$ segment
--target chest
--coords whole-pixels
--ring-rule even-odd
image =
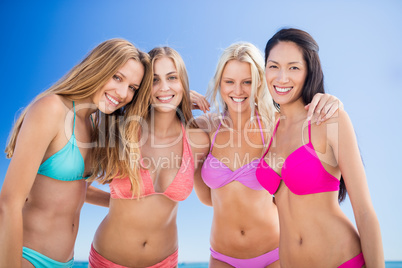
[[[247,130],[236,132],[223,129],[217,133],[212,147],[211,154],[222,163],[228,167],[232,170],[236,170],[241,167],[261,157],[263,152],[265,142],[259,129],[253,130]]]
[[[190,164],[183,155],[186,153],[183,146],[183,139],[172,139],[161,141],[149,139],[141,149],[141,156],[142,154],[141,164],[145,171],[144,171],[149,177],[156,191],[161,192],[169,186],[175,179],[179,173],[183,173],[183,169],[187,169]]]

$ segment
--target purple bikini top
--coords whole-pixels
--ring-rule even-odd
[[[259,163],[260,159],[256,159],[246,164],[234,171],[232,171],[229,167],[219,160],[212,155],[213,144],[214,144],[216,137],[221,126],[221,122],[213,138],[209,154],[204,162],[201,170],[201,174],[202,178],[206,185],[212,189],[220,188],[233,181],[237,181],[241,183],[247,187],[254,190],[262,190],[264,189],[258,181],[256,177],[256,169]],[[257,114],[257,117],[261,133],[262,140],[265,147],[264,135],[263,135],[260,120]]]

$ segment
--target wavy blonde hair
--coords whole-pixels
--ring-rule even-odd
[[[182,58],[178,52],[172,48],[168,47],[156,47],[149,52],[151,59],[152,65],[154,67],[155,61],[163,57],[166,57],[172,60],[177,70],[179,78],[183,87],[184,91],[183,97],[181,102],[178,107],[176,113],[180,121],[186,126],[192,128],[197,128],[198,126],[193,117],[190,100],[189,82],[186,68],[184,62]]]
[[[129,178],[133,194],[140,194],[142,184],[140,178],[140,168],[139,161],[140,157],[139,144],[139,136],[142,120],[148,117],[149,107],[151,99],[151,88],[153,76],[151,63],[149,54],[139,51],[136,60],[140,62],[144,67],[144,75],[138,90],[136,90],[132,101],[123,108],[109,115],[97,111],[95,125],[98,126],[94,132],[93,139],[97,145],[94,150],[92,161],[94,165],[94,172],[89,181],[97,180],[101,184],[109,183],[114,179]]]
[[[274,108],[272,98],[268,90],[265,75],[264,61],[261,51],[251,43],[245,42],[239,42],[231,45],[224,50],[218,62],[215,74],[211,80],[208,87],[207,96],[218,113],[224,115],[227,111],[227,105],[223,100],[220,93],[221,87],[220,87],[223,71],[227,63],[231,60],[237,60],[241,62],[245,62],[250,64],[252,81],[251,86],[251,94],[250,99],[255,101],[250,101],[251,115],[250,113],[251,122],[255,122],[255,111],[256,107],[263,121],[268,133],[272,133],[274,122]],[[224,125],[225,123],[221,115],[220,120]],[[224,109],[221,111],[220,106]]]

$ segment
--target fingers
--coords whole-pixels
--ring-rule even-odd
[[[323,108],[317,121],[317,125],[319,125],[323,122],[324,122],[334,116],[334,115],[337,111],[339,107],[339,102],[337,99],[335,102],[329,103]]]
[[[306,105],[304,109],[308,109],[307,118],[307,120],[311,120],[314,114],[317,115],[317,125],[318,125],[332,117],[339,108],[343,109],[343,104],[339,99],[332,95],[326,94],[317,93],[313,98],[313,99],[310,104]]]
[[[203,111],[205,113],[210,110],[210,105],[204,96],[195,91],[191,90],[190,91],[190,101],[192,104],[192,109],[199,109]]]
[[[308,109],[307,118],[309,120],[311,120],[312,117],[314,113],[320,114],[322,108],[325,103],[325,100],[323,103],[321,99],[324,98],[326,99],[329,98],[324,95],[326,94],[317,93],[313,98],[310,104],[307,105],[309,105]],[[318,105],[321,103],[322,106],[318,107]],[[316,109],[321,108],[318,110]]]
[[[343,110],[344,110],[344,106],[342,102],[338,99],[337,98],[338,104],[338,109]]]

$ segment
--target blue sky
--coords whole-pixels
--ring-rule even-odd
[[[21,1],[2,0],[0,4],[1,50],[0,76],[4,113],[1,120],[0,141],[4,147],[16,113],[20,108],[25,106],[39,93],[54,83],[99,43],[109,38],[122,37],[131,41],[142,50],[147,51],[156,46],[169,45],[182,55],[188,70],[191,89],[204,93],[213,74],[222,49],[237,41],[249,41],[263,50],[268,39],[281,27],[295,27],[308,31],[320,45],[320,55],[324,71],[326,91],[341,99],[354,125],[365,167],[373,204],[380,222],[386,260],[402,260],[402,193],[402,177],[400,173],[402,143],[400,137],[401,133],[402,67],[402,1],[350,1],[346,0],[334,1],[266,1],[209,0],[135,1],[80,0],[58,1]],[[180,204],[178,215],[179,241],[179,261],[207,261],[209,257],[209,235],[212,216],[212,209],[201,204],[193,191],[188,199]],[[95,230],[107,212],[107,209],[85,204],[82,211],[81,221],[75,251],[75,260],[86,260]],[[2,185],[9,161],[4,156],[0,158],[0,185]],[[353,213],[348,199],[341,207],[354,223]]]

